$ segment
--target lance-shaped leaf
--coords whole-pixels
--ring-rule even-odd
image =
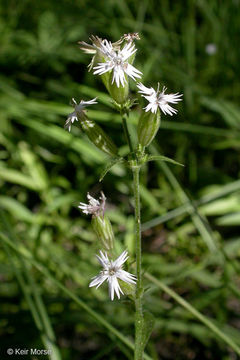
[[[154,324],[155,320],[153,314],[147,311],[146,310],[143,314],[143,326],[142,335],[142,339],[141,344],[143,352],[145,347],[146,346],[149,339],[153,330],[154,326]]]
[[[103,171],[101,174],[99,181],[100,182],[102,181],[105,176],[110,170],[112,167],[118,163],[120,163],[124,162],[124,158],[122,157],[116,157],[112,159],[108,162]]]
[[[150,155],[149,157],[148,155],[147,162],[152,161],[162,161],[171,163],[176,165],[183,166],[184,166],[184,165],[168,157],[161,155]]]

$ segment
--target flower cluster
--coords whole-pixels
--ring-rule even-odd
[[[113,43],[106,39],[102,39],[97,36],[90,36],[90,44],[83,41],[79,42],[80,49],[92,56],[89,66],[89,70],[100,77],[113,100],[116,107],[120,112],[123,117],[128,114],[129,110],[134,103],[129,96],[129,78],[135,81],[140,81],[143,74],[133,64],[137,50],[135,43],[136,40],[140,40],[138,33],[132,33],[128,34],[124,34],[118,41]],[[99,200],[87,193],[88,204],[81,202],[78,207],[84,214],[91,215],[91,220],[92,228],[104,252],[101,250],[97,258],[103,268],[98,275],[94,277],[90,283],[90,287],[96,286],[98,288],[103,282],[108,281],[110,297],[113,301],[115,293],[119,299],[121,294],[123,294],[124,286],[136,284],[137,278],[133,275],[123,270],[123,264],[128,260],[128,252],[125,250],[116,260],[112,260],[111,256],[114,248],[114,234],[110,221],[105,213],[106,198],[102,191]],[[166,94],[167,89],[164,85],[160,90],[159,82],[156,90],[152,87],[147,87],[140,82],[136,84],[138,89],[138,93],[149,102],[143,109],[139,118],[137,127],[138,145],[136,154],[145,155],[145,149],[153,140],[156,135],[161,123],[161,113],[172,116],[178,112],[172,105],[177,103],[182,100],[182,94],[178,93],[174,93]],[[73,123],[77,121],[82,130],[91,142],[98,148],[112,157],[113,161],[110,165],[114,164],[122,159],[118,154],[118,148],[106,132],[93,120],[88,118],[86,112],[86,108],[91,105],[97,104],[97,98],[88,101],[82,100],[78,103],[72,98],[72,105],[75,109],[68,117],[64,126],[70,131]],[[130,151],[134,151],[125,123],[124,128],[129,145]],[[123,282],[120,287],[119,280]]]
[[[116,292],[117,297],[120,298],[120,293],[123,294],[123,292],[119,284],[118,279],[119,279],[128,284],[136,284],[136,277],[122,269],[123,265],[128,258],[128,254],[126,250],[114,261],[109,259],[107,253],[100,251],[100,255],[95,255],[103,268],[99,275],[95,276],[92,280],[89,286],[90,287],[96,286],[98,288],[106,279],[109,287],[109,294],[112,301],[114,299],[114,295]],[[99,235],[101,241],[103,241],[105,248],[109,250],[109,238],[112,234],[111,227],[104,216],[106,197],[102,191],[99,200],[93,198],[88,192],[87,196],[89,203],[87,204],[80,202],[79,207],[83,213],[92,215],[93,224],[93,228],[98,236]]]
[[[94,55],[89,65],[90,70],[93,69],[93,75],[104,75],[108,74],[111,77],[102,79],[116,102],[123,103],[126,101],[126,93],[123,97],[123,101],[119,101],[122,95],[119,89],[117,93],[116,99],[113,93],[113,83],[119,88],[126,88],[128,83],[128,77],[134,80],[141,78],[142,72],[135,68],[132,64],[137,50],[134,41],[140,39],[138,33],[131,33],[125,34],[116,42],[114,43],[106,39],[102,39],[97,36],[90,36],[91,45],[83,41],[79,42],[81,51],[82,50],[87,54]],[[137,83],[138,92],[150,103],[144,108],[145,112],[157,113],[158,109],[162,111],[165,115],[167,114],[171,116],[177,113],[177,110],[168,104],[176,104],[182,100],[182,94],[176,93],[166,94],[167,87],[163,87],[161,91],[159,83],[156,91],[153,87],[148,88],[141,83]],[[81,100],[78,105],[74,99],[72,99],[72,104],[76,110],[68,116],[65,126],[70,132],[71,126],[80,117],[84,116],[84,111],[85,107],[97,103],[96,98],[89,101]],[[108,82],[110,78],[110,85]]]

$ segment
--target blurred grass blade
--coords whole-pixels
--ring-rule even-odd
[[[46,125],[32,119],[30,121],[22,119],[19,119],[19,122],[24,124],[24,125],[29,127],[38,132],[44,136],[54,140],[67,146],[74,150],[82,155],[82,160],[87,163],[91,164],[96,163],[102,163],[106,156],[102,154],[100,150],[96,149],[93,145],[79,138],[74,138],[73,135],[66,131],[60,127],[52,124]]]
[[[162,123],[162,124],[161,128],[164,129],[173,130],[181,132],[193,133],[198,134],[209,136],[228,137],[232,138],[239,137],[239,136],[238,132],[222,128],[217,128],[208,126],[191,124],[192,123],[180,123],[172,121],[167,121],[167,120]]]
[[[23,174],[20,172],[16,170],[12,169],[8,169],[1,167],[0,168],[0,178],[3,180],[16,184],[21,185],[32,190],[38,191],[42,189],[40,187],[39,189],[39,184],[35,183],[31,177]]]
[[[205,106],[211,110],[215,111],[221,115],[228,125],[239,130],[240,130],[240,108],[238,107],[234,104],[228,101],[222,99],[218,100],[206,97],[202,97],[201,99],[201,103]]]
[[[1,197],[0,195],[0,208],[4,209],[10,212],[12,216],[16,217],[19,220],[25,221],[29,223],[39,223],[43,217],[42,215],[39,217],[18,201],[11,197],[2,195]]]
[[[149,221],[142,224],[142,231],[146,230],[163,223],[176,218],[177,217],[186,213],[192,208],[192,204],[196,207],[210,203],[216,200],[226,196],[232,193],[236,192],[240,190],[240,180],[238,180],[221,187],[221,190],[217,191],[214,192],[204,196],[198,200],[196,200],[192,201],[192,203],[188,201],[186,202],[182,205],[170,211],[165,214],[152,219]]]
[[[43,190],[47,188],[49,184],[48,183],[48,178],[47,173],[43,165],[37,157],[35,153],[29,148],[28,144],[24,142],[20,142],[19,147],[18,145],[20,155],[23,161],[27,168],[28,172],[33,180],[33,181],[37,186],[38,188]]]
[[[240,355],[240,347],[227,335],[223,332],[208,318],[203,315],[195,308],[180,296],[161,281],[157,279],[153,276],[148,273],[145,273],[144,275],[146,279],[147,279],[153,283],[162,290],[170,296],[183,307],[187,310],[196,318],[203,323],[222,340],[227,344],[239,355]]]
[[[35,324],[40,333],[41,340],[46,350],[51,350],[49,356],[51,360],[61,360],[61,356],[58,348],[55,343],[54,333],[52,331],[49,338],[49,331],[50,329],[48,325],[48,330],[45,332],[44,326],[42,324],[41,318],[34,300],[31,298],[31,293],[28,289],[29,285],[26,283],[21,271],[19,268],[19,265],[15,265],[14,260],[14,256],[11,250],[3,243],[3,246],[7,254],[16,276],[17,280],[22,291],[31,313]],[[30,272],[27,276],[31,277]],[[17,253],[16,256],[17,259]],[[30,287],[31,289],[31,284]]]
[[[40,293],[38,289],[31,270],[22,257],[17,253],[15,253],[15,256],[18,261],[21,271],[15,265],[12,259],[13,254],[10,254],[12,250],[7,248],[6,244],[3,243],[5,249],[15,269],[15,273],[20,286],[22,290],[28,304],[33,317],[35,323],[40,332],[43,343],[46,349],[51,349],[50,360],[61,360],[60,352],[56,344],[56,340],[55,336],[45,305],[43,301]],[[17,239],[14,232],[2,211],[0,213],[2,222],[5,226],[8,232],[13,244],[17,244]],[[24,280],[23,274],[26,278]]]
[[[217,247],[216,242],[212,234],[212,232],[207,222],[199,213],[197,208],[190,200],[167,165],[167,164],[163,162],[160,162],[156,164],[159,165],[165,174],[176,193],[183,203],[187,202],[191,204],[190,209],[187,210],[191,216],[192,220],[202,237],[211,252],[218,250],[217,249]],[[158,153],[158,151],[156,147],[151,146],[151,151],[154,153]]]
[[[219,218],[215,221],[217,225],[222,226],[239,226],[240,224],[240,212],[235,213],[229,214],[223,216]]]

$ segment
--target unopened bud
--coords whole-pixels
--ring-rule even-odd
[[[103,130],[101,127],[92,120],[91,120],[85,115],[83,116],[78,116],[78,118],[80,125],[82,129],[86,134],[91,142],[97,147],[104,152],[111,156],[116,156],[118,152],[118,150],[116,146],[110,138]]]
[[[93,229],[98,239],[101,243],[105,250],[109,251],[113,249],[114,239],[114,235],[111,224],[107,216],[105,215],[101,215],[97,216],[93,216],[91,221]]]
[[[143,112],[139,120],[138,125],[137,134],[138,132],[138,138],[139,144],[143,147],[147,147],[153,140],[154,139],[159,128],[160,127],[161,119],[160,111],[158,110],[156,114],[151,112]]]

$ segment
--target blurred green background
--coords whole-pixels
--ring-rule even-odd
[[[89,115],[109,133],[119,147],[122,154],[127,152],[119,115],[115,112],[99,78],[86,71],[90,58],[78,49],[77,40],[87,41],[91,33],[115,42],[125,33],[138,31],[141,38],[137,43],[136,67],[143,72],[143,84],[157,87],[158,82],[168,87],[169,92],[184,93],[183,102],[178,105],[178,116],[163,116],[161,128],[150,151],[154,154],[161,153],[185,164],[184,168],[164,163],[151,163],[142,171],[141,190],[143,227],[144,269],[168,285],[209,319],[236,344],[240,347],[240,264],[240,188],[239,171],[240,125],[239,40],[240,1],[195,0],[181,1],[160,0],[128,1],[124,0],[94,1],[47,0],[37,1],[1,0],[0,5],[0,69],[0,183],[1,187],[0,204],[1,241],[0,246],[0,311],[1,359],[10,358],[6,353],[7,347],[47,349],[54,345],[51,359],[77,360],[82,359],[132,359],[132,351],[98,319],[89,313],[89,308],[99,314],[130,340],[134,338],[133,305],[126,297],[110,303],[105,285],[97,290],[88,288],[89,280],[100,270],[94,255],[99,248],[90,226],[90,219],[79,212],[77,206],[79,201],[86,201],[87,192],[97,196],[102,189],[108,200],[108,214],[111,219],[117,239],[116,245],[119,253],[127,247],[134,254],[134,214],[130,172],[120,165],[115,166],[100,184],[98,180],[107,157],[94,147],[75,125],[70,134],[62,128],[67,116],[73,109],[68,104],[71,98],[88,100],[98,95],[99,104],[89,109]],[[187,359],[237,360],[236,352],[156,285],[145,279],[144,284],[147,288],[144,307],[155,316],[155,326],[146,351],[153,359]],[[135,125],[144,101],[140,100],[129,120],[130,132],[135,139]],[[35,357],[29,355],[23,358],[47,359],[47,355]],[[135,83],[131,82],[132,94],[136,93]],[[40,271],[33,265],[34,260],[41,265]],[[72,293],[79,298],[80,303],[73,298]]]

